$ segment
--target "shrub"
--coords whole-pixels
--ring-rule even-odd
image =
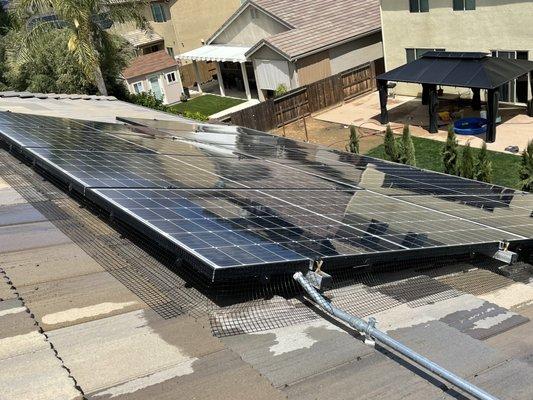
[[[128,101],[135,104],[156,110],[164,111],[168,111],[168,106],[164,105],[162,101],[155,96],[153,92],[145,92],[138,94],[130,94],[128,97]]]
[[[527,146],[522,153],[520,167],[519,171],[520,183],[522,190],[526,191],[533,192],[533,140],[529,141]]]
[[[471,179],[475,179],[475,168],[474,157],[472,149],[469,141],[464,148],[462,153],[461,168],[461,175],[466,178]]]
[[[452,175],[459,175],[459,161],[458,144],[456,136],[452,124],[448,128],[448,133],[446,142],[442,150],[442,158],[444,166],[444,173]]]
[[[188,111],[188,110],[180,114],[183,116],[183,117],[200,121],[204,121],[204,122],[209,120],[209,117],[199,112]]]
[[[488,158],[487,144],[484,141],[482,147],[478,155],[478,160],[476,166],[476,177],[475,175],[476,180],[489,183],[492,182],[492,162]]]
[[[288,88],[283,84],[279,84],[276,89],[274,95],[276,97],[282,96],[284,94],[288,92]]]
[[[357,129],[355,126],[351,125],[350,128],[350,136],[349,141],[348,150],[350,153],[359,154],[360,149],[359,136]]]
[[[391,125],[387,125],[384,140],[384,149],[385,155],[387,160],[395,162],[399,162],[399,153],[398,144],[395,139],[393,132],[390,126]]]
[[[414,166],[416,165],[415,149],[414,144],[412,140],[410,132],[409,125],[404,125],[401,142],[400,151],[401,151],[400,160],[403,164]]]

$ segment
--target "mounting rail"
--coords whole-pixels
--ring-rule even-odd
[[[370,318],[368,322],[362,319],[335,307],[320,294],[306,278],[301,272],[296,272],[293,277],[309,295],[316,304],[329,314],[343,321],[353,328],[365,335],[365,343],[373,344],[377,341],[382,343],[393,349],[407,358],[462,390],[480,400],[498,400],[498,399],[474,385],[419,354],[408,347],[397,341],[375,327],[376,319]]]

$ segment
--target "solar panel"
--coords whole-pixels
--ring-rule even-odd
[[[205,166],[204,170],[191,167],[185,163],[170,156],[157,154],[119,153],[79,151],[70,151],[58,149],[27,149],[29,156],[34,158],[37,165],[43,168],[82,191],[90,187],[129,188],[165,188],[169,187],[184,188],[203,188],[246,187],[241,184],[224,178],[216,174],[215,165]]]
[[[190,262],[213,279],[288,272],[304,268],[317,259],[321,259],[326,269],[429,255],[459,253],[496,248],[501,241],[530,243],[533,238],[533,196],[519,191],[428,171],[240,128],[198,125],[199,132],[167,129],[154,135],[139,134],[121,125],[4,113],[0,113],[0,137],[9,144],[14,144],[36,164],[118,217]]]
[[[430,209],[365,191],[352,190],[318,191],[280,190],[270,191],[241,189],[209,190],[159,190],[96,189],[92,191],[106,208],[116,213],[124,212],[143,226],[151,227],[158,240],[168,240],[169,244],[188,249],[200,260],[205,260],[212,268],[220,270],[236,267],[253,266],[260,268],[271,262],[300,262],[304,260],[322,259],[327,267],[334,267],[338,259],[359,261],[368,255],[383,252],[400,252],[457,245],[467,245],[521,239],[520,235],[515,235],[455,216],[435,212]]]

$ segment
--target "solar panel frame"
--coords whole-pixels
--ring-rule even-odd
[[[189,206],[186,210],[197,209],[209,214],[209,217],[198,215],[194,217],[184,218],[178,207],[158,199],[168,200],[172,196],[176,196],[179,200],[188,199],[191,193],[205,196],[210,199],[219,199],[220,191],[209,190],[95,189],[90,189],[90,194],[99,205],[111,213],[122,215],[126,212],[129,222],[138,227],[150,226],[152,231],[156,233],[155,241],[165,240],[169,249],[184,248],[198,260],[209,264],[212,268],[214,278],[227,280],[232,276],[241,277],[260,274],[269,275],[285,264],[285,273],[297,270],[315,259],[321,259],[328,270],[342,267],[348,264],[352,266],[393,259],[413,257],[423,254],[452,254],[477,250],[491,245],[496,248],[501,239],[499,231],[458,217],[452,218],[456,222],[455,227],[446,229],[451,219],[443,216],[441,221],[425,221],[433,224],[441,236],[446,235],[448,242],[436,243],[432,245],[424,245],[414,242],[412,247],[406,247],[406,240],[416,241],[416,235],[409,239],[409,232],[373,235],[370,229],[364,230],[348,221],[341,221],[339,216],[329,214],[320,209],[306,206],[301,215],[308,218],[308,226],[297,219],[293,226],[298,229],[295,241],[290,238],[284,239],[278,233],[291,232],[291,227],[283,228],[267,227],[269,243],[252,243],[248,237],[248,243],[226,244],[211,241],[196,244],[195,240],[200,241],[207,235],[218,235],[226,230],[216,227],[222,217],[206,204]],[[292,259],[276,262],[272,259],[243,262],[216,264],[217,252],[232,257],[232,252],[238,251],[254,254],[252,250],[264,249],[265,245],[282,247],[300,254],[300,258]],[[348,245],[350,249],[349,254],[325,253],[299,253],[300,245],[307,247],[312,244],[319,243],[323,251],[328,249],[322,241],[324,237],[308,237],[309,232],[319,232],[324,227],[331,227],[327,241]],[[302,192],[298,190],[270,191],[247,189],[226,189],[232,196],[237,192],[242,199],[254,199],[254,194],[259,194],[274,200],[287,202],[290,207],[295,205],[279,198],[281,192],[290,192],[300,196]],[[362,240],[365,245],[378,245],[377,240],[390,240],[395,247],[383,247],[378,250],[354,251],[350,240]],[[260,225],[253,222],[253,218],[247,217],[246,222],[258,227],[243,229],[233,226],[231,232],[238,235],[251,234],[265,240],[264,231]],[[142,203],[136,205],[129,203],[125,205],[112,195],[124,196],[127,201],[139,198],[143,199],[145,195],[138,197],[140,193],[146,193],[146,198],[162,201],[158,206],[152,205],[143,208]],[[339,236],[339,227],[343,227],[349,234],[353,235],[354,229],[359,232],[358,236]],[[276,211],[270,203],[258,202],[265,210]],[[179,231],[171,229],[177,223],[172,221],[186,221],[185,228],[178,223]],[[331,197],[327,196],[327,202],[322,202],[321,207],[331,208]],[[420,222],[407,220],[397,222],[416,226]],[[459,244],[456,238],[463,233],[464,242]],[[320,220],[329,219],[329,226],[321,225]],[[346,190],[345,192],[363,194],[367,192]],[[508,235],[506,239],[522,240],[512,235]],[[406,216],[412,216],[412,210],[405,210]],[[412,204],[405,203],[406,209],[413,209]],[[152,216],[168,208],[167,213]],[[465,230],[458,229],[460,224],[465,225]],[[383,201],[393,201],[383,195]],[[223,220],[233,224],[239,224],[232,220]],[[227,235],[221,235],[222,240],[228,240]],[[202,221],[197,227],[195,220]],[[272,236],[275,232],[277,241]],[[143,214],[143,210],[151,213]],[[416,233],[424,235],[424,231]],[[433,210],[427,210],[431,215]],[[297,217],[292,213],[293,219]]]
[[[532,196],[516,190],[490,185],[363,156],[350,154],[261,132],[203,126],[203,132],[175,132],[174,138],[139,136],[124,126],[96,122],[0,113],[0,138],[15,147],[39,166],[111,213],[193,264],[197,269],[213,279],[229,279],[233,276],[253,276],[307,269],[316,258],[324,260],[327,267],[336,268],[427,255],[445,255],[496,248],[502,240],[532,244],[533,224],[523,223],[524,218],[533,218],[531,203]],[[229,192],[248,193],[250,201],[254,193],[287,203],[292,209],[287,215],[292,225],[269,228],[269,238],[279,240],[258,245],[249,234],[257,235],[258,229],[234,229],[222,238],[214,228],[195,231],[194,217],[179,228],[190,227],[183,232],[176,231],[176,226],[162,221],[155,225],[149,222],[155,211],[148,209],[134,212],[103,195],[118,186],[102,181],[88,181],[86,175],[93,166],[70,170],[60,167],[67,153],[77,154],[77,159],[105,157],[111,163],[99,165],[93,172],[111,176],[122,173],[116,167],[118,160],[124,160],[122,170],[135,175],[124,166],[138,165],[167,166],[162,161],[193,169],[187,184],[177,185],[169,176],[157,180],[151,171],[142,171],[119,186],[124,192],[200,192],[210,193]],[[327,211],[335,204],[332,199],[344,192],[370,197],[356,206],[365,217]],[[256,220],[270,224],[277,220],[275,215],[260,217],[252,213],[246,224],[254,224]],[[239,262],[215,267],[213,260],[222,260],[220,252]],[[117,151],[96,151],[88,139],[95,139],[101,147]],[[297,256],[281,256],[280,244],[286,252],[298,249]],[[430,235],[441,235],[437,246]],[[386,208],[391,207],[402,210],[387,214]],[[296,200],[285,196],[287,192],[296,193]],[[221,181],[222,185],[212,183],[206,176]],[[61,142],[54,136],[62,136],[71,142]],[[268,181],[270,171],[276,171],[276,177]],[[486,217],[488,212],[497,212],[503,215]],[[219,246],[207,247],[206,239]],[[427,232],[418,226],[423,222],[427,225]],[[54,159],[46,153],[64,155]],[[332,243],[319,240],[321,234]],[[63,148],[79,147],[78,151]],[[446,225],[455,220],[451,229]],[[272,255],[275,247],[280,253]]]

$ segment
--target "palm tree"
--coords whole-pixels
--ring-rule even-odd
[[[64,29],[69,32],[68,41],[65,45],[76,59],[86,77],[96,85],[100,94],[107,95],[107,90],[101,68],[101,55],[109,44],[110,38],[106,30],[114,23],[122,23],[133,22],[141,29],[146,29],[146,21],[143,15],[143,10],[146,4],[142,1],[123,2],[108,0],[18,0],[16,18],[24,25],[21,29],[24,34],[18,50],[18,57],[27,61],[31,56],[32,51],[36,51],[35,46],[39,42],[38,37],[44,33],[53,29]]]

